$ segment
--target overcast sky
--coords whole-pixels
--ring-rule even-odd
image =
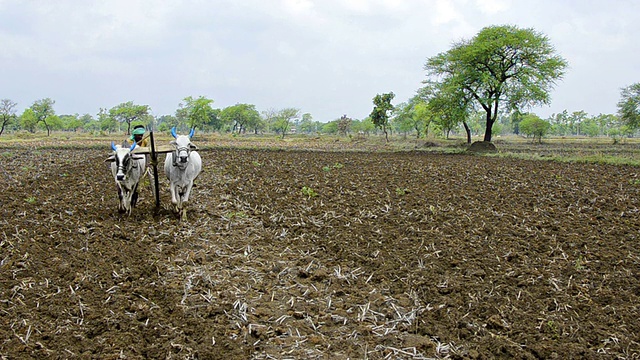
[[[566,74],[553,91],[551,105],[531,110],[544,118],[563,111],[585,111],[590,115],[615,114],[621,88],[640,81],[640,1],[632,0],[257,0],[207,0],[195,1],[163,0],[0,0],[0,98],[17,101],[19,114],[37,100],[51,97],[57,114],[97,114],[100,108],[110,108],[127,101],[150,106],[155,116],[174,114],[183,98],[203,96],[213,99],[215,109],[241,103],[254,104],[258,111],[293,107],[312,115],[314,120],[328,122],[344,115],[361,120],[371,113],[374,95],[393,91],[396,95],[393,104],[406,101],[415,94],[425,76],[424,66],[426,59],[448,50],[454,42],[472,38],[484,27],[492,25],[515,25],[522,28],[532,28],[548,36],[553,46],[570,64]]]

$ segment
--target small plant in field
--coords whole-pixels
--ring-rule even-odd
[[[629,184],[636,186],[640,185],[640,179],[630,179],[629,182]]]
[[[557,324],[552,320],[548,320],[546,325],[548,329],[551,334],[551,338],[554,339],[558,339],[559,335],[559,329]]]
[[[68,177],[69,176],[68,173],[63,173],[59,176],[64,177]]]
[[[395,189],[395,191],[396,195],[400,195],[398,196],[404,195],[410,192],[410,190],[406,188],[401,188],[399,187]]]
[[[305,186],[301,190],[303,194],[304,195],[310,198],[313,197],[318,196],[317,192],[312,189],[312,188]]]
[[[335,163],[334,165],[330,166],[324,166],[322,169],[323,171],[328,172],[332,170],[333,169],[340,169],[344,167],[344,165],[340,163]]]
[[[12,156],[11,152],[7,151],[3,152],[0,154],[3,158],[4,157],[8,158]]]
[[[262,165],[261,163],[255,160],[251,162],[253,163],[252,164],[256,167],[258,167]]]
[[[25,201],[30,204],[35,204],[37,200],[36,197],[32,196],[31,196],[27,198],[26,197]]]
[[[247,214],[241,211],[237,212],[229,212],[224,216],[229,219],[236,218],[246,218],[247,216]]]

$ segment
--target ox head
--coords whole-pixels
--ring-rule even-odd
[[[115,163],[117,171],[115,177],[117,181],[121,181],[125,180],[127,174],[134,165],[134,160],[144,159],[144,155],[133,154],[131,153],[136,147],[135,141],[130,147],[124,146],[116,146],[112,141],[111,146],[112,151],[113,149],[113,154],[108,158],[104,161]]]
[[[197,150],[197,146],[190,141],[196,131],[192,128],[189,135],[178,135],[176,131],[174,126],[171,130],[171,135],[176,139],[170,143],[175,147],[173,154],[173,166],[185,167],[188,162],[191,151]]]

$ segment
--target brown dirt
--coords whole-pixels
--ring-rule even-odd
[[[0,196],[0,358],[203,359],[347,359],[411,359],[434,358],[469,359],[628,359],[640,357],[640,252],[638,248],[640,189],[637,167],[525,161],[468,155],[442,155],[408,152],[401,153],[249,150],[212,148],[201,151],[205,168],[194,191],[186,223],[180,223],[170,211],[166,179],[161,178],[163,208],[156,212],[148,181],[142,185],[141,200],[130,217],[117,213],[115,188],[106,163],[107,149],[41,149],[13,146],[0,149],[0,178],[4,186]]]

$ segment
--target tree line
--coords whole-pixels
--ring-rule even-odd
[[[122,131],[129,133],[133,125],[142,124],[151,129],[165,131],[174,126],[185,128],[234,133],[275,133],[284,136],[291,132],[312,133],[360,134],[365,135],[381,132],[387,140],[389,133],[426,137],[430,134],[447,138],[451,135],[464,132],[469,143],[473,135],[483,135],[483,141],[491,142],[494,133],[509,133],[525,135],[541,141],[544,136],[551,134],[561,136],[609,136],[615,139],[636,134],[640,128],[640,83],[636,83],[622,89],[617,114],[602,114],[591,116],[583,111],[562,112],[543,119],[527,111],[531,107],[551,103],[550,94],[557,82],[562,79],[568,66],[567,61],[557,54],[548,37],[533,29],[508,25],[484,27],[475,37],[454,43],[450,50],[428,58],[424,66],[426,79],[413,97],[395,106],[390,103],[396,97],[393,92],[378,94],[373,98],[373,110],[369,116],[360,120],[343,116],[327,123],[315,122],[310,113],[302,113],[298,108],[270,109],[260,112],[251,104],[238,104],[220,109],[213,108],[214,100],[201,96],[184,98],[173,115],[151,116],[149,106],[125,102],[108,109],[100,109],[95,118],[92,114],[57,115],[54,110],[55,101],[49,98],[37,100],[20,115],[16,114],[16,103],[9,99],[0,99],[0,136],[5,130],[34,132],[38,130],[57,131],[113,132]]]

